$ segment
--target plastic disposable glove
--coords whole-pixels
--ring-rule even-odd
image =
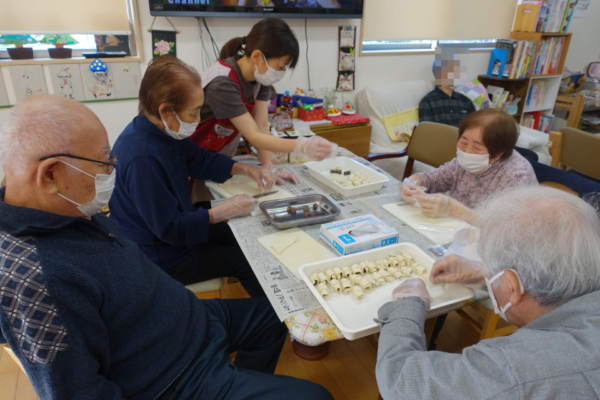
[[[310,137],[299,137],[295,148],[291,155],[296,156],[305,156],[315,160],[320,161],[326,158],[335,157],[336,150],[338,146],[336,144],[332,143],[325,139],[317,136]]]
[[[227,200],[213,208],[211,210],[213,217],[213,223],[216,223],[228,220],[233,218],[247,215],[258,202],[258,200],[248,195],[237,195]]]
[[[451,214],[454,204],[453,205],[454,200],[447,196],[442,194],[423,194],[412,197],[420,204],[423,214],[428,217],[434,218],[447,216]]]
[[[420,278],[410,278],[401,284],[393,290],[392,297],[394,301],[409,297],[417,297],[421,298],[424,302],[427,310],[429,310],[431,301],[429,293],[425,285],[424,281]]]
[[[472,284],[484,282],[484,276],[482,264],[457,255],[449,255],[437,260],[434,264],[430,275],[430,279],[433,284],[460,283]]]
[[[405,201],[413,204],[417,200],[412,197],[414,196],[424,194],[427,188],[418,185],[414,182],[406,178],[401,184],[399,190],[400,197]]]
[[[300,180],[298,176],[291,171],[290,169],[286,168],[278,168],[272,167],[271,170],[276,178],[276,183],[279,185],[285,185],[287,180],[291,181],[295,184],[299,184]]]
[[[277,179],[273,172],[266,168],[256,166],[248,165],[244,165],[243,168],[244,173],[251,178],[256,182],[261,193],[267,191],[272,188],[275,183]]]

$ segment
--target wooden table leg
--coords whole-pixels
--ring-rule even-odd
[[[295,354],[299,357],[305,360],[310,361],[316,361],[321,359],[327,356],[329,352],[330,346],[330,342],[326,342],[320,345],[316,346],[309,346],[302,343],[295,339],[292,343],[292,347]]]
[[[436,317],[425,320],[424,328],[424,332],[426,337],[426,345],[428,349],[430,347],[429,346],[433,331],[438,317]]]

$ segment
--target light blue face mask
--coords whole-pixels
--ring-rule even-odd
[[[185,139],[191,136],[195,132],[199,122],[191,123],[184,122],[178,117],[177,113],[173,110],[176,118],[180,125],[179,131],[177,132],[169,128],[165,120],[161,118],[162,121],[165,127],[165,130],[167,134],[177,140]]]

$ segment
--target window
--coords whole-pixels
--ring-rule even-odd
[[[96,45],[94,35],[79,35],[75,34],[71,35],[79,44],[64,46],[75,50],[96,50]],[[43,51],[48,49],[54,47],[53,45],[44,44],[40,43],[35,43],[27,46],[33,48],[34,51]],[[0,44],[0,51],[5,51],[8,47],[12,47],[12,45],[4,45]],[[30,35],[35,39],[39,41],[45,36],[43,35]]]
[[[362,53],[391,53],[414,52],[426,52],[433,51],[439,45],[451,45],[454,47],[465,47],[471,50],[478,50],[495,48],[497,39],[482,39],[480,40],[412,40],[386,41],[364,40],[362,43]]]

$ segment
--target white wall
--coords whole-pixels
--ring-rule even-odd
[[[358,56],[356,60],[356,91],[344,95],[353,98],[354,94],[369,85],[384,85],[390,82],[424,79],[432,79],[431,66],[434,54],[405,55]],[[317,90],[323,87],[334,87],[337,76],[338,25],[356,25],[360,30],[360,20],[308,19],[308,36],[311,85]],[[570,30],[574,34],[566,65],[571,69],[581,69],[600,55],[600,0],[591,1],[589,16],[585,19],[576,19],[572,22]],[[122,130],[137,113],[137,101],[124,101],[85,103],[88,107],[98,115],[107,129],[111,143],[115,141]],[[191,18],[170,18],[181,33],[177,36],[178,57],[202,71],[203,62],[197,20]],[[304,19],[288,19],[287,23],[291,26],[301,45],[301,58],[295,70],[276,86],[279,93],[286,90],[295,91],[296,87],[308,88]],[[249,18],[208,18],[207,22],[215,40],[220,47],[228,40],[233,37],[246,35],[259,19]],[[149,5],[147,0],[137,0],[141,25],[143,51],[145,60],[142,64],[142,71],[151,57],[151,33],[147,32],[153,20],[149,13]],[[469,54],[466,64],[469,76],[473,77],[486,72],[489,58],[489,51]],[[171,29],[165,18],[159,17],[154,25],[155,29]],[[207,34],[204,35],[205,45],[211,55],[210,62],[215,61]],[[0,109],[0,125],[5,119],[9,109]],[[0,177],[4,174],[0,169]]]

